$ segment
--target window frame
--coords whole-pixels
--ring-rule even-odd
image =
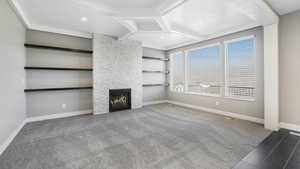
[[[190,59],[188,56],[188,53],[194,51],[208,48],[217,46],[220,47],[219,51],[220,63],[221,67],[223,63],[222,60],[223,59],[222,52],[222,43],[220,42],[215,42],[217,43],[212,43],[205,45],[194,48],[193,48],[186,50],[185,51],[186,62],[185,65],[185,81],[186,79],[185,86],[185,92],[186,94],[197,95],[203,96],[218,97],[222,97],[222,89],[221,89],[219,94],[213,94],[197,92],[189,92],[188,90],[188,86],[189,82],[188,81],[189,73],[187,64],[189,63]],[[224,79],[221,79],[221,84],[223,80]],[[223,67],[219,68],[222,69],[222,68]],[[222,74],[222,72],[219,73]]]
[[[257,39],[255,35],[247,35],[249,36],[245,36],[224,41],[224,51],[225,49],[224,58],[224,88],[223,97],[226,98],[235,100],[248,101],[256,101],[256,99],[257,95],[256,95],[253,97],[248,97],[250,98],[238,96],[229,96],[228,91],[228,86],[229,80],[228,73],[229,65],[228,61],[229,57],[228,45],[231,43],[237,42],[245,40],[253,39],[254,43],[254,55],[253,53],[254,61],[254,68],[255,74],[257,74]],[[257,89],[257,76],[256,76],[255,89]]]
[[[216,97],[220,98],[227,99],[242,101],[255,102],[257,98],[257,94],[252,98],[238,97],[232,96],[228,96],[226,92],[227,92],[228,80],[227,74],[228,64],[228,44],[239,41],[250,39],[254,38],[254,68],[256,76],[256,80],[255,89],[257,89],[257,57],[258,53],[257,49],[257,35],[253,34],[241,36],[237,38],[230,38],[222,39],[217,42],[204,45],[188,49],[184,49],[180,51],[169,53],[169,60],[170,58],[169,67],[170,73],[169,84],[170,82],[169,91],[172,92],[180,94],[193,95],[194,95],[210,97]],[[221,70],[223,71],[221,79],[221,88],[220,93],[219,95],[204,93],[192,92],[188,92],[188,68],[187,63],[189,62],[188,57],[188,52],[206,48],[213,47],[214,46],[220,46],[220,53],[221,61],[220,59],[221,66]],[[180,92],[172,90],[173,88],[173,74],[172,69],[173,63],[172,56],[176,55],[177,54],[181,54],[184,58],[184,71],[185,69],[184,75],[185,83],[183,92]],[[225,40],[228,39],[230,40]]]

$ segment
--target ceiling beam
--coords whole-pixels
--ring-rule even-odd
[[[10,5],[13,9],[16,14],[27,28],[31,27],[30,26],[30,23],[28,18],[25,14],[25,13],[22,9],[19,3],[15,0],[8,0],[8,1]]]
[[[160,14],[162,16],[166,15],[166,14],[175,9],[184,4],[187,0],[175,0],[177,1],[171,0],[166,0],[156,9]]]
[[[271,21],[263,24],[268,25],[270,25],[275,23],[279,23],[279,17],[277,13],[273,10],[274,9],[270,7],[268,3],[267,3],[263,0],[255,0],[256,5],[264,11],[267,15],[267,16],[271,17]]]

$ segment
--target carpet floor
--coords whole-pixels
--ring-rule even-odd
[[[257,146],[260,142],[268,136],[271,132],[264,129],[262,125],[241,120],[225,118],[226,117],[168,104],[160,104],[143,107],[139,109],[117,112],[101,115],[88,115],[30,123],[26,125],[16,137],[11,144],[0,157],[0,168],[3,169],[230,169]]]

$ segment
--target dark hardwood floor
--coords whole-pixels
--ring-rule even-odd
[[[258,146],[255,150],[250,153],[239,163],[233,169],[300,169],[300,137],[295,135],[290,134],[290,131],[286,130],[281,130],[277,132],[274,132],[269,136],[260,144]]]

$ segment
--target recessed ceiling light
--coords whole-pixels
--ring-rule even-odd
[[[87,17],[81,17],[81,21],[85,22],[89,20],[88,19]]]

